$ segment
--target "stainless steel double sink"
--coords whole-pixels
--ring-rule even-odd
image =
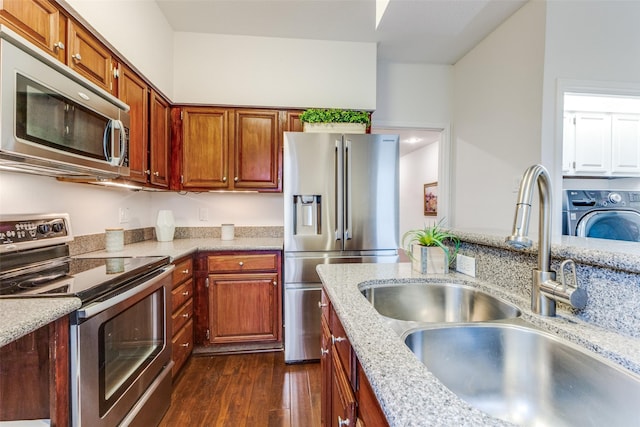
[[[637,425],[640,401],[640,378],[624,370],[607,360],[558,337],[540,330],[520,318],[521,310],[514,305],[468,286],[454,283],[425,282],[404,284],[374,285],[360,290],[378,312],[400,333],[405,343],[421,362],[452,392],[471,405],[497,418],[524,426],[594,426],[609,425],[614,426]]]

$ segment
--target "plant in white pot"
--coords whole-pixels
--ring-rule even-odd
[[[450,264],[452,263],[459,249],[460,243],[459,238],[452,233],[442,228],[443,219],[433,225],[427,226],[421,229],[409,230],[403,235],[402,244],[411,260],[413,270],[422,273],[432,273],[441,274],[448,273]]]
[[[366,111],[335,109],[307,109],[300,115],[300,119],[303,124],[303,128],[304,132],[323,132],[346,133],[365,133],[367,128],[370,124],[370,113]]]

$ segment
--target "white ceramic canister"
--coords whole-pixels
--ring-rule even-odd
[[[107,252],[113,252],[122,251],[124,248],[124,228],[109,228],[105,230],[105,247]]]
[[[221,240],[233,240],[234,238],[234,224],[222,224],[221,227]]]
[[[158,213],[155,229],[157,241],[164,242],[172,241],[174,237],[175,229],[175,224],[173,214],[171,210],[159,210]]]

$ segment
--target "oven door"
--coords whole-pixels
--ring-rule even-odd
[[[171,265],[161,269],[160,274],[150,278],[118,295],[92,303],[79,310],[71,328],[72,376],[72,418],[74,426],[110,427],[122,424],[157,425],[170,403],[171,383],[171,356],[170,333],[167,324],[170,314]]]

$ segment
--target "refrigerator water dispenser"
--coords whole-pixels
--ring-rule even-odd
[[[294,209],[293,228],[296,235],[310,235],[321,234],[321,213],[321,195],[294,195],[293,197]]]

